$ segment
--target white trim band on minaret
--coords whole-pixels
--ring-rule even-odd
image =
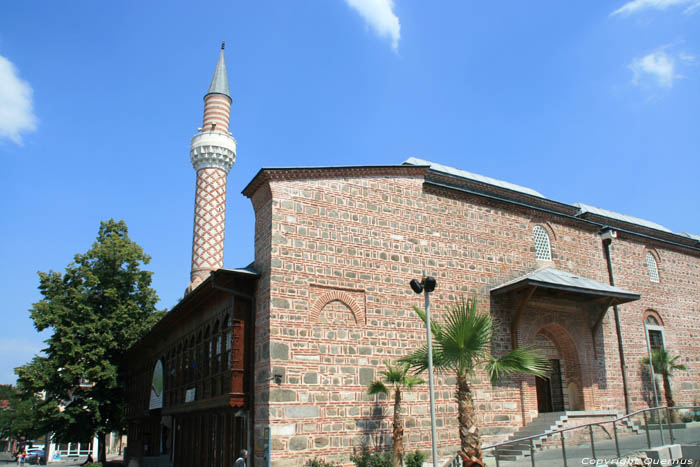
[[[236,139],[227,133],[212,131],[197,134],[192,138],[191,143],[190,159],[193,166],[196,171],[206,168],[219,168],[225,170],[227,174],[235,163],[236,157]]]

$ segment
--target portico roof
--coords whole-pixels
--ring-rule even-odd
[[[587,296],[592,299],[606,297],[612,299],[613,304],[621,304],[637,300],[641,298],[639,294],[606,284],[568,272],[549,267],[545,267],[495,287],[490,290],[492,295],[498,295],[531,287],[561,291]]]

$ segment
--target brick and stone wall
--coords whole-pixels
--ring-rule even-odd
[[[273,466],[303,465],[304,460],[319,456],[347,463],[351,453],[362,446],[389,448],[392,403],[366,395],[367,384],[379,374],[385,360],[396,361],[426,340],[423,325],[410,308],[424,300],[409,289],[408,280],[420,277],[424,269],[439,280],[432,298],[433,310],[437,316],[458,298],[476,296],[483,310],[491,312],[496,320],[492,349],[496,355],[510,351],[512,298],[492,299],[489,289],[544,265],[536,260],[531,231],[536,224],[546,228],[551,239],[552,266],[607,284],[608,276],[598,226],[538,210],[424,184],[424,174],[344,173],[339,169],[329,175],[321,172],[302,177],[277,175],[262,179],[248,191],[256,211],[256,269],[261,272],[257,294],[256,347],[256,439],[269,424],[272,434],[271,457]],[[690,370],[673,379],[678,403],[690,403],[697,389],[700,348],[690,337],[698,331],[698,257],[619,236],[612,249],[616,286],[643,294],[642,301],[620,306],[634,407],[645,405],[637,362],[642,358],[643,342],[642,314],[648,307],[658,311],[664,319],[666,343],[673,353],[683,352]],[[592,314],[579,303],[544,298],[529,303],[519,328],[519,344],[535,343],[538,335],[546,336],[564,361],[563,372],[587,410],[613,409],[624,412],[616,334],[611,310],[594,338],[591,333]],[[515,377],[492,387],[486,375],[478,372],[472,379],[480,425],[486,440],[501,440],[538,413],[534,377]],[[406,449],[430,450],[430,422],[427,386],[405,393]],[[453,376],[438,375],[436,401],[439,452],[454,453],[458,442]],[[645,248],[654,248],[659,256],[660,284],[650,284],[644,263]],[[283,376],[279,385],[273,379],[276,374]]]

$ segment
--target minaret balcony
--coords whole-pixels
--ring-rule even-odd
[[[227,172],[233,167],[236,157],[236,140],[228,133],[216,131],[208,131],[197,134],[192,138],[190,156],[193,167],[197,170],[208,168],[220,168]]]

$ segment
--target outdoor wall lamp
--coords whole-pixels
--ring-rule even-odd
[[[436,279],[432,276],[428,276],[424,270],[423,276],[420,282],[416,279],[410,280],[410,286],[416,294],[420,294],[425,290],[425,306],[426,326],[428,357],[429,387],[430,399],[431,429],[433,466],[438,466],[438,461],[436,444],[437,442],[435,416],[434,393],[433,364],[432,351],[432,337],[430,319],[430,293],[434,291],[437,285]]]

